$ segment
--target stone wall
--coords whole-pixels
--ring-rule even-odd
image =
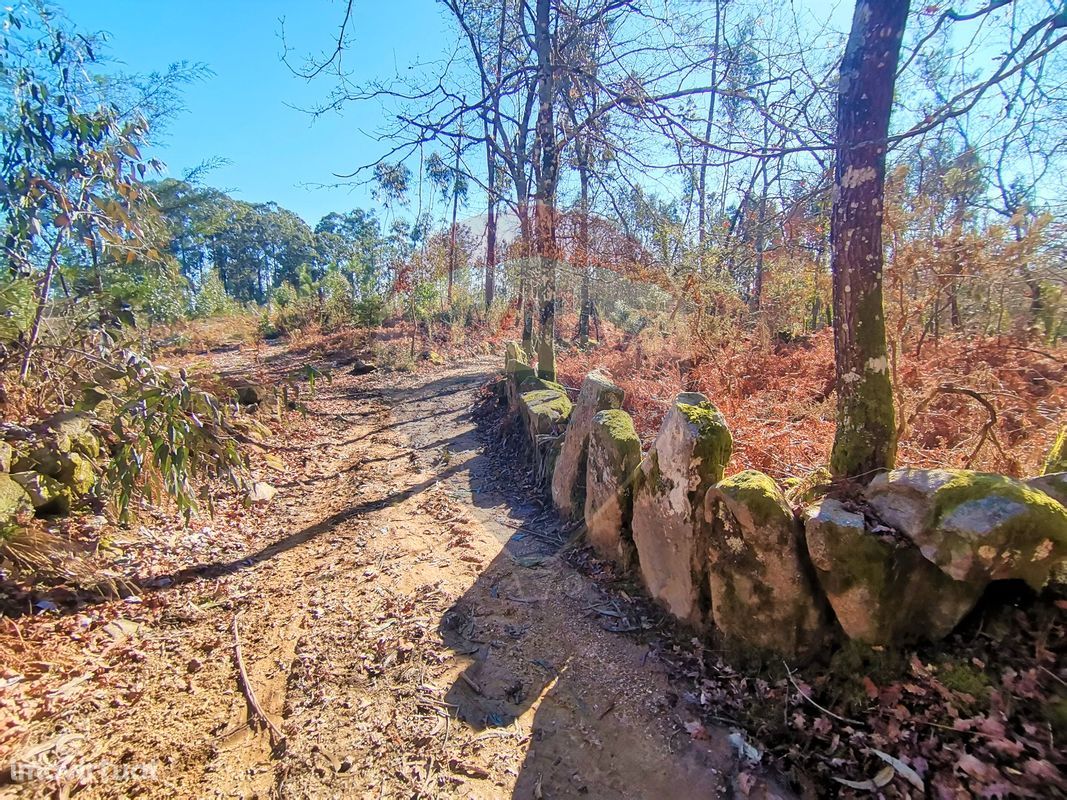
[[[807,497],[795,508],[771,477],[749,469],[725,478],[733,442],[723,416],[708,398],[691,392],[678,395],[649,451],[643,454],[632,420],[622,408],[623,391],[601,372],[588,375],[572,404],[564,387],[535,378],[518,344],[509,343],[505,361],[505,397],[528,433],[534,466],[563,517],[585,522],[589,542],[601,556],[638,575],[650,595],[675,616],[699,629],[717,628],[726,639],[760,652],[806,659],[837,637],[890,646],[940,639],[952,631],[993,581],[1020,580],[1036,590],[1067,580],[1067,473],[1055,472],[1026,481],[962,470],[897,469],[877,477],[861,494],[847,498]]]

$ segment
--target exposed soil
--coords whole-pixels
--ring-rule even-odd
[[[633,798],[759,796],[779,791],[740,763],[726,730],[694,726],[672,672],[597,581],[569,566],[559,550],[569,535],[529,489],[519,453],[490,455],[471,408],[496,362],[475,361],[411,374],[338,375],[307,401],[307,417],[278,425],[266,449],[284,461],[284,469],[266,477],[280,492],[268,505],[247,511],[223,501],[217,515],[170,537],[172,568],[151,576],[152,589],[134,602],[113,601],[6,620],[0,685],[10,702],[0,702],[0,746],[23,755],[36,745],[40,763],[148,765],[149,775],[81,782],[69,772],[59,782],[0,783],[0,796],[309,797]],[[268,375],[285,369],[286,353],[274,352],[258,368]],[[248,354],[217,355],[213,368],[237,370]],[[251,689],[272,725],[259,720],[247,698]]]

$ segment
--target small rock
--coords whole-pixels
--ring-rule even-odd
[[[258,481],[253,484],[248,494],[249,501],[254,504],[265,504],[270,502],[277,493],[277,489],[266,482]]]
[[[270,388],[259,384],[245,383],[234,387],[237,395],[238,401],[241,405],[259,405],[271,399],[274,393]]]
[[[371,373],[377,370],[378,368],[377,364],[357,358],[353,363],[350,374],[358,376]]]

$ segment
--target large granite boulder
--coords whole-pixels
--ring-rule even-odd
[[[707,491],[704,512],[708,523],[708,575],[714,624],[728,637],[762,650],[794,657],[810,657],[824,644],[830,628],[827,605],[815,583],[804,544],[801,527],[779,486],[769,476],[754,470],[746,470],[723,480]]]
[[[600,556],[614,561],[624,568],[632,567],[635,555],[631,525],[635,473],[641,461],[640,441],[630,415],[620,409],[601,410],[593,416],[588,443],[588,453],[585,482],[586,490],[584,509],[588,540]]]
[[[601,373],[595,371],[588,374],[583,381],[563,436],[561,451],[555,465],[551,480],[551,490],[553,501],[561,516],[567,519],[578,519],[584,512],[584,506],[588,444],[594,416],[601,411],[621,408],[625,392]]]
[[[665,605],[674,616],[697,625],[703,624],[708,604],[706,593],[706,540],[703,504],[707,489],[721,480],[732,449],[732,438],[721,413],[701,393],[680,394],[664,419],[651,450],[642,462],[635,486],[632,530],[643,582],[652,596]]]
[[[529,437],[534,469],[540,486],[547,486],[550,481],[560,452],[562,432],[572,412],[572,405],[563,386],[557,383],[543,380],[534,376],[529,376],[519,385],[518,409],[521,420]]]
[[[900,531],[918,547],[924,557],[953,579],[984,585],[992,580],[1021,579],[1037,590],[1044,586],[1056,565],[1067,557],[1067,508],[1044,492],[1005,476],[961,470],[898,469],[877,476],[865,490],[868,502],[884,522]]]
[[[871,645],[902,645],[924,640],[937,640],[948,634],[974,605],[983,591],[984,583],[955,580],[925,558],[916,546],[904,537],[869,532],[863,515],[849,510],[837,499],[825,498],[809,507],[805,513],[805,529],[808,552],[819,582],[843,630],[849,637]]]

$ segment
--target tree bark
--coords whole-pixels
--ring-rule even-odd
[[[495,188],[496,184],[496,165],[491,145],[489,141],[490,132],[487,122],[485,131],[486,139],[487,173],[487,195],[486,252],[484,286],[485,298],[485,308],[488,315],[494,300],[495,286],[496,251],[497,224]]]
[[[588,344],[590,315],[592,270],[589,252],[589,145],[588,140],[583,144],[576,142],[580,183],[580,215],[579,219],[577,263],[582,276],[579,319],[579,340],[583,346]]]
[[[550,12],[551,0],[536,0],[535,45],[537,60],[538,88],[538,112],[536,128],[540,157],[537,173],[535,204],[535,237],[540,285],[538,300],[541,304],[537,346],[537,369],[539,376],[546,380],[556,380],[555,350],[556,254],[555,218],[554,199],[558,162],[553,115],[554,79],[550,33]]]
[[[707,224],[707,208],[706,195],[708,164],[710,152],[710,145],[706,143],[701,148],[701,162],[698,181],[698,242],[699,254],[698,258],[699,270],[702,276],[705,272]],[[709,97],[708,112],[705,133],[705,142],[709,142],[712,134],[717,92],[717,72],[722,16],[721,0],[715,0],[715,20],[714,49],[711,66],[711,82],[712,90]]]
[[[894,467],[897,441],[892,389],[888,365],[882,282],[883,259],[882,231],[887,140],[898,61],[909,7],[909,0],[858,0],[840,71],[838,95],[836,157],[831,232],[835,352],[837,387],[837,429],[830,460],[831,473],[837,478],[867,481],[877,472]]]
[[[50,252],[48,261],[39,289],[35,314],[20,367],[19,376],[20,382],[25,382],[28,375],[34,349],[38,339],[53,279],[58,263],[59,251],[66,234],[66,228],[61,228],[58,232]]]
[[[449,256],[447,288],[447,305],[450,310],[453,303],[454,279],[457,262],[457,222],[459,194],[458,190],[460,159],[460,147],[457,139],[456,147],[455,164],[453,175],[451,228],[450,233]]]

